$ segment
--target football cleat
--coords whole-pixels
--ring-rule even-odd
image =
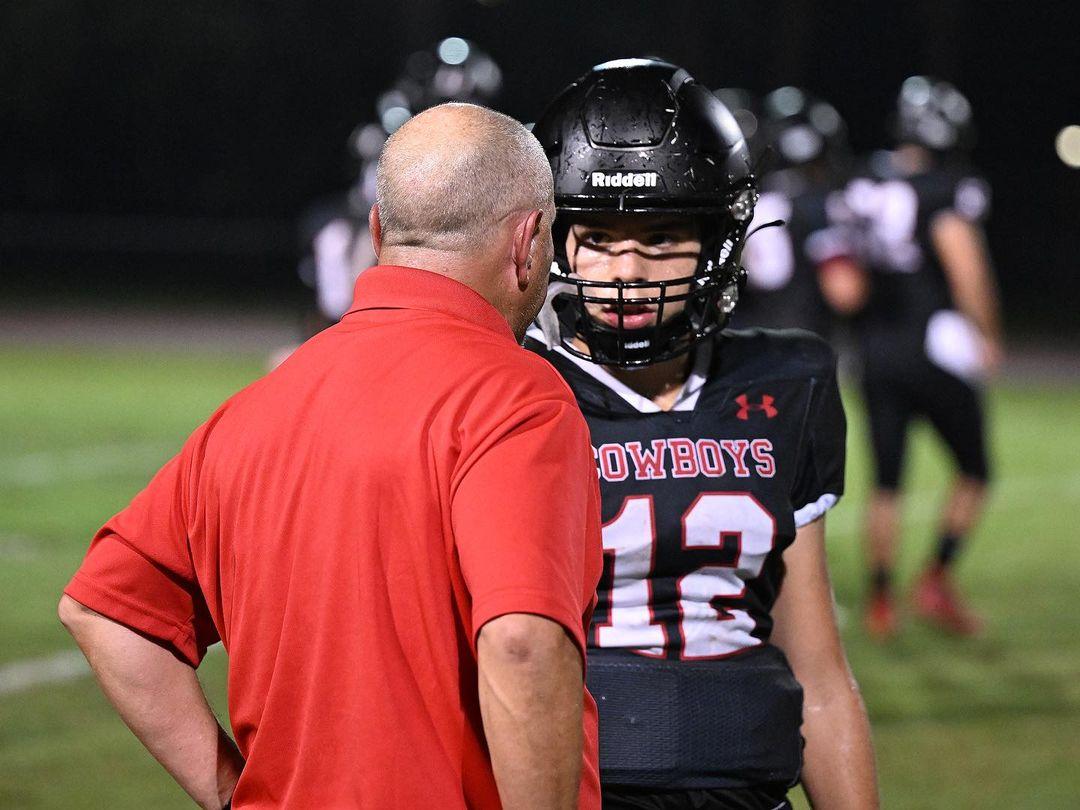
[[[969,637],[979,635],[985,626],[983,620],[968,607],[957,593],[948,573],[936,567],[928,570],[921,575],[915,586],[912,597],[914,613],[925,621],[952,635]]]

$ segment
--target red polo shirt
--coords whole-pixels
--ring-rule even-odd
[[[478,709],[476,635],[485,622],[505,613],[535,613],[560,623],[582,650],[601,564],[597,481],[586,425],[567,386],[549,365],[517,345],[507,323],[493,307],[467,286],[433,273],[401,267],[376,267],[360,275],[353,309],[338,324],[306,342],[284,365],[224,403],[134,500],[100,530],[66,592],[77,601],[170,647],[194,666],[219,637],[229,653],[229,704],[233,731],[247,763],[235,793],[234,807],[494,808],[500,806]],[[585,692],[585,739],[580,807],[599,808],[595,705]]]

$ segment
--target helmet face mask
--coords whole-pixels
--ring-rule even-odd
[[[623,60],[599,66],[563,91],[533,128],[552,163],[558,219],[556,223],[556,261],[552,268],[549,318],[541,318],[549,344],[561,344],[568,352],[599,364],[633,368],[660,362],[685,354],[698,342],[724,327],[735,304],[744,274],[738,262],[757,196],[746,143],[733,116],[721,102],[678,67],[654,60]],[[672,278],[600,278],[578,272],[578,256],[565,253],[570,225],[601,212],[608,215],[658,215],[667,220],[686,217],[696,223],[701,245],[692,273]],[[632,323],[643,307],[654,308],[655,317],[649,325],[637,327]],[[610,312],[607,323],[589,313],[600,305]]]
[[[744,275],[735,253],[745,226],[734,222],[727,227],[692,219],[703,239],[692,254],[644,250],[645,264],[673,259],[692,260],[692,267],[685,273],[644,272],[629,280],[607,273],[584,270],[583,252],[598,250],[575,242],[574,255],[567,256],[567,231],[578,223],[560,223],[552,283],[565,292],[553,296],[551,306],[555,309],[561,329],[559,341],[570,353],[599,364],[630,368],[646,366],[680,356],[690,350],[694,344],[722,328],[735,305]],[[636,216],[647,225],[650,220],[670,222],[673,217],[667,214]],[[635,323],[644,311],[652,314],[645,326]],[[618,215],[608,214],[609,222],[623,218]],[[642,245],[636,242],[635,253],[643,253]],[[607,318],[600,318],[596,310],[605,310]],[[720,234],[727,235],[717,244]]]

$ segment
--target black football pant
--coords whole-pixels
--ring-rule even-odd
[[[791,804],[786,800],[786,789],[769,786],[758,788],[724,789],[664,790],[659,789],[623,786],[602,785],[602,810],[791,810]]]
[[[947,446],[962,473],[977,480],[986,481],[990,475],[983,404],[980,389],[930,364],[926,359],[918,359],[905,368],[876,368],[872,362],[864,370],[863,389],[868,416],[878,488],[895,489],[899,488],[906,456],[907,439],[911,422],[918,417],[926,418]]]

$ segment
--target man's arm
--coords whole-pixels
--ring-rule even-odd
[[[986,365],[992,373],[1000,363],[1002,352],[1002,338],[998,294],[981,228],[955,213],[941,213],[932,221],[931,237],[958,309],[971,320],[985,341]]]
[[[879,806],[875,768],[869,724],[857,685],[848,666],[836,624],[826,563],[824,518],[798,529],[795,541],[784,554],[786,573],[781,593],[773,609],[774,627],[772,639],[785,653],[804,692],[803,732],[806,742],[804,757],[803,784],[813,806],[819,810],[871,810]]]
[[[551,810],[576,807],[582,766],[583,671],[580,652],[561,625],[543,617],[521,613],[504,615],[487,622],[481,629],[477,640],[480,708],[500,797],[506,810]]]
[[[244,763],[236,746],[216,721],[192,667],[177,659],[171,652],[127,628],[91,610],[65,595],[59,603],[59,616],[86,656],[102,689],[129,728],[190,796],[203,808],[218,810],[230,799]]]

